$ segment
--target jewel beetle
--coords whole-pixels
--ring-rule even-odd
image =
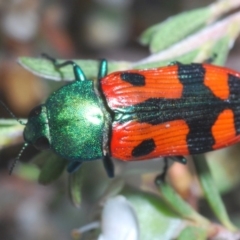
[[[51,149],[58,155],[68,160],[67,172],[72,173],[85,161],[90,161],[102,158],[106,171],[111,178],[114,174],[111,158],[126,161],[145,160],[160,157],[170,157],[204,153],[236,143],[240,140],[240,73],[227,68],[208,64],[200,64],[196,63],[188,64],[175,63],[162,67],[150,69],[121,71],[107,74],[107,60],[101,60],[97,82],[87,79],[80,67],[74,61],[67,61],[59,64],[53,59],[48,57],[58,69],[67,65],[72,65],[76,80],[64,86],[52,94],[45,103],[34,108],[30,113],[23,134],[26,145],[31,144],[40,149]]]

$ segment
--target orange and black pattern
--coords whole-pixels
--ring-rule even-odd
[[[116,72],[108,75],[101,80],[101,87],[109,107],[113,114],[113,122],[110,143],[111,156],[125,161],[133,160],[149,159],[161,156],[171,156],[195,154],[201,153],[224,147],[240,141],[240,74],[234,71],[229,69],[208,64],[192,64],[186,65],[178,63],[179,64],[159,68],[144,70],[133,70],[122,72]]]

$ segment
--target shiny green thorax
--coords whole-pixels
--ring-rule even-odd
[[[64,86],[55,92],[47,99],[46,103],[35,108],[30,112],[27,124],[24,130],[24,136],[25,142],[32,144],[36,147],[42,149],[50,148],[58,155],[68,160],[69,160],[68,171],[71,172],[75,171],[83,161],[89,161],[104,158],[108,149],[107,144],[110,121],[110,117],[105,108],[101,98],[97,85],[95,86],[94,81],[87,80],[79,66],[72,62],[66,62],[65,65],[69,64],[73,65],[76,81]],[[107,68],[105,60],[99,72],[100,77],[106,75]]]

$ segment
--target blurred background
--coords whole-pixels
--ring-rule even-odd
[[[33,107],[44,101],[51,92],[63,84],[40,79],[19,66],[16,61],[19,56],[39,57],[41,53],[46,53],[57,58],[70,59],[76,58],[87,59],[96,59],[103,58],[117,60],[138,60],[148,55],[148,49],[138,44],[138,36],[148,27],[180,12],[210,4],[211,0],[181,0],[177,1],[173,0],[164,1],[158,0],[81,0],[11,0],[7,1],[1,0],[0,5],[0,97],[17,117],[26,118]],[[8,176],[7,169],[10,159],[16,157],[22,145],[18,145],[13,147],[1,150],[0,158],[0,239],[8,240],[23,239],[45,239],[70,239],[70,232],[72,228],[80,226],[84,220],[72,205],[67,195],[67,187],[66,176],[50,186],[41,186],[35,181],[30,181],[26,178],[14,175]],[[240,39],[238,39],[229,57],[227,65],[236,70],[240,70],[239,58],[240,54]],[[30,148],[22,156],[23,161],[29,159],[36,151]],[[9,114],[0,106],[0,118],[10,118]],[[89,197],[88,201],[92,201],[96,197]],[[91,189],[91,183],[85,190]]]

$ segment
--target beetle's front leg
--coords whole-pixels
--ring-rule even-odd
[[[165,157],[164,159],[164,163],[163,172],[157,176],[155,180],[156,184],[160,182],[165,182],[168,169],[169,169],[169,165],[168,162],[169,158],[174,161],[184,164],[188,163],[187,162],[186,158],[182,156],[174,156],[172,157]]]
[[[108,74],[108,65],[107,60],[103,59],[100,61],[100,63],[98,75],[98,81],[99,81],[103,78]]]
[[[103,163],[106,171],[108,175],[108,177],[113,178],[114,176],[114,166],[112,161],[109,155],[108,154],[104,156],[103,159]]]
[[[74,74],[76,82],[77,81],[83,81],[87,80],[85,75],[79,65],[77,65],[74,61],[70,60],[65,61],[61,63],[58,63],[56,59],[52,57],[47,54],[43,53],[42,56],[43,57],[47,59],[52,62],[55,67],[55,68],[59,69],[65,66],[70,65],[73,67]]]

